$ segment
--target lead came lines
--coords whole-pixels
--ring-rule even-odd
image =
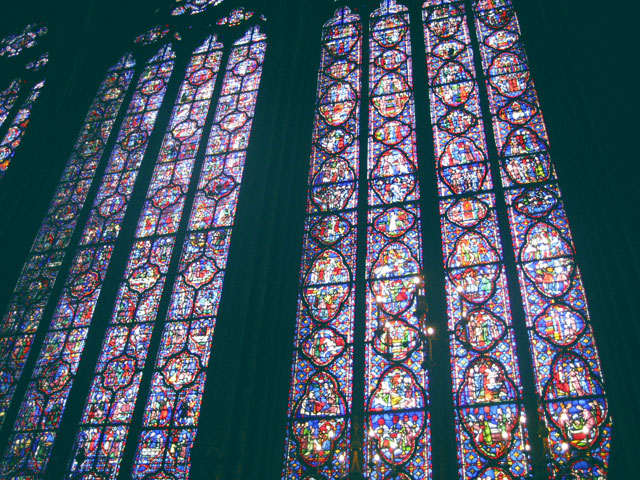
[[[539,412],[549,431],[548,442],[551,459],[548,476],[570,475],[582,478],[606,479],[611,435],[611,421],[605,396],[599,359],[592,332],[584,289],[575,258],[575,249],[549,152],[549,142],[537,95],[521,40],[518,21],[510,1],[506,0],[474,1],[474,13],[494,130],[516,259],[534,368]]]
[[[210,37],[194,51],[172,113],[168,130],[164,138],[147,193],[147,198],[138,222],[136,237],[116,300],[84,411],[69,465],[68,479],[78,472],[117,476],[153,329],[153,324],[164,285],[187,188],[220,63],[222,46]],[[128,141],[133,145],[145,139],[131,131]],[[163,48],[169,60],[175,57],[169,45]],[[154,89],[154,80],[150,78],[143,88]],[[205,73],[204,81],[200,82],[199,70]]]
[[[529,472],[528,446],[526,432],[523,426],[525,421],[509,301],[491,179],[467,22],[463,2],[428,0],[423,6],[423,14],[432,119],[438,178],[443,249],[445,262],[449,336],[453,379],[460,475],[462,479],[487,478],[524,478]]]
[[[318,81],[317,99],[310,167],[307,212],[304,236],[294,354],[289,400],[286,448],[283,479],[303,479],[318,472],[329,479],[337,480],[348,473],[350,461],[352,394],[356,239],[357,235],[357,200],[359,161],[359,137],[362,46],[360,18],[345,7],[341,9],[324,25],[322,35],[322,55]]]
[[[422,281],[422,246],[419,205],[418,164],[415,143],[415,115],[408,10],[393,0],[383,0],[370,17],[370,86],[368,176],[369,183],[366,274],[367,279],[365,391],[366,405],[365,465],[371,479],[383,479],[390,475],[414,480],[431,478],[430,439],[430,421],[428,407],[428,373],[424,355],[421,319],[415,314],[418,287]]]
[[[153,127],[173,64],[170,51],[162,50],[150,60],[140,78],[137,90],[132,99],[109,161],[80,242],[81,246],[75,255],[54,315],[16,423],[16,432],[11,438],[12,448],[23,448],[28,443],[40,458],[39,462],[27,468],[34,474],[40,474],[46,469],[48,458],[84,348],[85,341],[94,310],[109,263],[115,242],[147,143],[147,138]],[[150,82],[155,82],[152,89],[148,86]]]

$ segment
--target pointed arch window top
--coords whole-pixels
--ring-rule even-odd
[[[19,55],[23,50],[34,47],[38,42],[38,38],[44,36],[48,31],[47,27],[40,25],[34,23],[26,26],[22,33],[10,35],[0,40],[0,57],[13,57]]]
[[[220,50],[224,48],[223,44],[218,41],[218,36],[215,34],[211,34],[205,41],[201,46],[194,50],[194,54],[203,54],[215,50]]]
[[[396,3],[396,0],[382,0],[380,4],[380,8],[374,13],[377,15],[382,15],[408,11],[407,7],[401,4]]]
[[[260,26],[255,26],[248,29],[243,37],[242,37],[235,42],[234,45],[241,45],[253,42],[257,42],[266,40],[266,35],[260,31]]]
[[[172,10],[171,15],[176,16],[185,14],[189,14],[193,15],[204,12],[207,8],[216,6],[223,2],[223,0],[177,0],[176,2],[177,6]]]
[[[171,44],[167,44],[156,53],[156,55],[148,62],[157,62],[175,59],[175,54],[172,48]]]
[[[334,17],[329,20],[324,26],[326,27],[345,24],[359,21],[360,17],[356,14],[352,12],[350,8],[345,6],[341,8],[336,11]]]
[[[135,67],[135,61],[134,57],[132,53],[128,53],[121,58],[118,62],[109,69],[110,72],[114,72]]]

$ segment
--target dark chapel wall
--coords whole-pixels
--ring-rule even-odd
[[[303,220],[321,24],[332,14],[334,3],[327,0],[256,0],[243,3],[268,17],[269,44],[231,252],[203,408],[200,433],[193,455],[193,478],[246,479],[277,478],[283,455],[284,427]],[[622,4],[604,7],[597,1],[515,0],[534,77],[539,93],[584,279],[608,389],[614,424],[611,479],[626,478],[626,469],[635,453],[633,442],[640,427],[635,409],[640,397],[638,309],[636,303],[640,265],[636,180],[639,170],[633,132],[637,127],[634,88],[636,81],[633,28],[637,15]],[[48,24],[51,48],[47,86],[35,111],[25,139],[0,187],[0,307],[3,311],[90,103],[106,68],[128,48],[132,39],[149,25],[148,14],[168,3],[155,0],[42,0],[6,6],[0,18],[0,37],[34,20]],[[118,277],[117,265],[123,265],[128,253],[122,239],[109,276]],[[73,430],[65,416],[59,441],[69,443]],[[429,145],[430,126],[419,127],[418,143]],[[83,400],[77,388],[73,391],[69,406],[82,408]],[[457,478],[454,465],[442,469],[443,478]],[[113,298],[117,277],[101,295]],[[425,168],[432,168],[432,158],[420,159]],[[109,306],[99,305],[97,311],[109,315]],[[135,212],[125,220],[135,225]],[[0,72],[3,84],[10,72]],[[138,198],[147,187],[139,186]]]

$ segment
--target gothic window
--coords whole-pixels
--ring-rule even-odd
[[[294,360],[289,402],[285,478],[306,478],[318,471],[326,478],[338,479],[357,471],[379,479],[400,469],[415,478],[428,478],[430,469],[427,379],[422,317],[414,315],[418,291],[423,289],[419,197],[408,10],[394,1],[384,0],[376,11],[372,11],[367,28],[349,8],[341,8],[324,26],[312,151],[309,193]],[[361,92],[363,29],[368,33],[368,94]],[[354,282],[360,269],[365,269],[366,293],[358,297]],[[366,258],[357,258],[358,236],[366,236]],[[368,155],[364,157],[360,126],[368,126]],[[364,355],[364,367],[355,371],[353,355]],[[362,114],[367,123],[361,121],[360,97],[370,99]],[[357,192],[366,177],[366,195],[358,199]],[[354,321],[357,311],[365,311],[365,323]],[[353,398],[364,398],[364,405],[353,404]],[[363,392],[354,391],[354,385],[363,385]]]
[[[431,116],[433,129],[447,291],[448,323],[459,461],[461,478],[518,478],[525,477],[530,469],[527,453],[528,441],[520,419],[525,417],[522,398],[522,389],[516,355],[512,316],[507,284],[486,140],[465,7],[461,1],[425,1],[423,12]]]
[[[73,152],[68,161],[61,179],[20,276],[2,323],[2,334],[3,389],[0,404],[0,418],[4,421],[17,383],[20,378],[56,279],[84,204],[107,140],[132,78],[134,63],[132,56],[126,55],[110,69],[100,87],[86,118]]]
[[[289,396],[284,479],[345,478],[352,472],[371,478],[431,479],[429,402],[428,381],[432,323],[425,310],[422,247],[421,206],[427,204],[418,189],[418,172],[429,168],[429,158],[417,159],[415,108],[429,110],[433,137],[441,238],[427,241],[441,243],[444,263],[446,310],[444,341],[449,344],[453,398],[440,390],[435,401],[453,403],[459,476],[464,479],[573,478],[606,478],[611,427],[601,373],[570,233],[549,152],[549,144],[513,9],[508,0],[427,0],[421,9],[409,9],[391,0],[383,0],[365,25],[357,11],[344,6],[324,25],[314,127],[293,364]],[[415,105],[410,32],[410,12],[422,21],[427,72],[427,105]],[[519,366],[525,346],[515,342],[529,335],[535,391],[524,390]],[[539,407],[527,413],[541,418],[546,428],[529,433],[525,398]],[[504,244],[512,239],[518,269],[506,265]],[[531,435],[537,433],[543,460],[532,458]],[[512,303],[521,302],[526,318],[513,318]],[[521,286],[509,289],[508,277],[519,278]],[[369,80],[369,90],[360,90],[361,82]],[[500,171],[501,187],[492,176]],[[413,52],[424,45],[414,40]],[[367,124],[367,138],[359,133]]]
[[[11,80],[0,75],[0,81],[8,80],[9,84],[4,90],[0,91],[0,179],[3,178],[22,140],[31,118],[33,108],[45,84],[43,69],[48,61],[48,54],[46,50],[46,39],[41,38],[47,34],[47,27],[36,24],[29,24],[20,34],[12,34],[0,40],[0,64],[5,72],[9,72],[15,77]]]
[[[536,393],[539,397],[539,414],[548,430],[549,474],[567,478],[606,478],[611,437],[611,422],[604,390],[600,363],[592,332],[583,284],[575,257],[575,248],[550,154],[549,141],[537,94],[521,39],[517,17],[509,0],[482,0],[473,3],[474,20],[481,54],[483,74],[486,81],[495,140],[516,259],[535,376]]]
[[[160,351],[155,366],[136,455],[133,478],[147,478],[150,473],[184,478],[188,473],[190,454],[197,428],[209,357],[241,182],[266,48],[266,36],[255,26],[234,44],[228,61],[209,140],[184,243],[162,336]]]
[[[309,180],[309,184],[295,343],[296,348],[289,399],[288,414],[285,478],[304,478],[307,471],[326,472],[331,478],[348,473],[351,429],[356,250],[357,234],[357,210],[360,144],[360,108],[362,65],[362,25],[359,17],[345,7],[324,25],[322,36],[322,56],[319,75]]]
[[[371,478],[383,478],[401,469],[408,478],[421,479],[430,477],[430,433],[428,399],[428,373],[426,351],[420,347],[426,333],[423,315],[416,314],[417,296],[422,287],[422,248],[418,172],[415,131],[415,109],[408,9],[392,0],[385,0],[370,14],[369,33],[369,136],[367,162],[368,196],[366,275],[365,392],[365,427],[364,458]]]
[[[49,461],[89,335],[101,331],[94,315],[116,246],[127,242],[130,255],[115,299],[103,299],[113,305],[73,447],[68,455],[67,476],[92,475],[117,477],[128,440],[131,453],[140,444],[131,476],[142,479],[154,471],[180,478],[188,477],[191,446],[195,437],[214,328],[266,48],[266,36],[251,15],[211,28],[211,32],[192,31],[189,14],[224,12],[213,7],[221,2],[183,2],[162,16],[165,21],[134,39],[135,48],[108,71],[95,99],[19,281],[3,324],[2,341],[5,382],[2,401],[2,421],[13,403],[17,412],[1,465],[3,476],[41,476],[55,468]],[[40,324],[50,322],[28,379],[21,377]],[[146,409],[140,439],[127,438],[136,402]],[[150,392],[139,392],[146,362],[156,362]],[[147,192],[141,211],[127,212],[133,193],[145,188]],[[132,215],[139,217],[133,238],[120,238],[125,219]],[[151,353],[150,344],[157,321],[155,336],[163,335],[158,352]],[[12,398],[20,381],[26,384],[24,399]],[[166,314],[159,314],[158,307],[163,297],[171,306]],[[52,296],[58,275],[61,292]],[[92,199],[87,198],[93,182],[97,185]],[[83,228],[77,228],[80,217],[85,218]],[[172,112],[163,123],[163,110]],[[154,148],[155,138],[163,140]],[[169,268],[179,260],[178,268]]]

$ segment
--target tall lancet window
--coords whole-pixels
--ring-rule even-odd
[[[87,117],[86,122],[32,250],[3,323],[3,358],[7,381],[3,391],[2,417],[8,442],[1,461],[2,476],[12,478],[51,476],[117,478],[124,456],[133,464],[125,475],[143,479],[153,474],[187,479],[197,426],[221,291],[266,50],[266,37],[258,24],[266,20],[250,11],[212,9],[220,2],[183,2],[161,15],[163,22],[136,38],[134,49],[109,70]],[[82,387],[83,380],[76,377],[82,361],[96,361],[84,349],[89,343],[100,346],[92,380]],[[228,14],[211,18],[207,29],[193,28],[190,14],[212,15],[217,12]],[[86,398],[82,412],[66,411],[72,396]],[[94,316],[99,305],[110,306],[111,316],[101,323]],[[125,266],[111,260],[118,247],[129,253]],[[130,207],[131,197],[145,193],[140,211]],[[75,433],[73,444],[58,434],[63,425]],[[109,278],[120,287],[101,292]],[[134,231],[127,230],[127,218],[138,221]],[[141,438],[128,438],[133,424]],[[54,451],[59,461],[49,462]]]
[[[520,37],[519,25],[509,0],[432,0],[407,8],[388,0],[371,10],[366,24],[355,11],[343,7],[324,26],[309,180],[309,192],[290,392],[283,479],[330,478],[413,479],[432,478],[432,470],[452,470],[430,459],[430,398],[450,405],[455,416],[448,427],[456,441],[459,478],[489,480],[536,478],[606,478],[611,432],[611,422],[575,251],[550,155],[548,139]],[[422,225],[421,207],[437,204],[440,235],[423,240],[442,245],[446,310],[441,321],[425,315],[424,291],[423,264],[441,262],[440,258],[422,258],[422,232],[435,231]],[[420,198],[416,143],[431,141],[416,137],[415,108],[430,112],[430,127],[433,137],[434,157],[421,158],[420,167],[434,173],[437,199]],[[431,327],[447,329],[436,341],[448,343],[453,395],[439,386],[428,392]],[[421,25],[424,37],[414,41],[413,51],[426,50],[426,77],[419,87],[426,89],[428,104],[414,105],[410,25]],[[537,415],[541,421],[540,431],[528,430]]]
[[[348,474],[350,461],[348,457],[352,441],[351,431],[355,286],[356,265],[358,182],[360,167],[360,111],[362,60],[362,27],[359,16],[352,13],[349,8],[342,8],[324,26],[322,36],[322,55],[318,81],[316,109],[309,177],[308,195],[295,343],[295,350],[288,409],[286,463],[283,478],[302,479],[320,471],[325,478],[335,479]]]
[[[189,468],[189,455],[197,429],[211,346],[229,249],[239,193],[266,49],[266,36],[256,26],[234,43],[227,63],[213,124],[206,147],[204,160],[189,221],[162,335],[160,351],[157,357],[143,422],[143,430],[138,441],[133,478],[147,478],[151,474],[185,478]]]
[[[423,289],[417,155],[415,145],[415,122],[408,9],[390,0],[384,0],[365,26],[349,8],[342,8],[324,25],[309,183],[309,195],[290,398],[284,478],[343,478],[351,473],[362,473],[376,480],[399,474],[403,478],[421,479],[430,477],[428,396],[423,315],[416,315],[418,292]],[[368,49],[368,87],[361,92],[363,48]],[[355,289],[356,277],[365,277],[366,287],[361,292]],[[359,135],[362,127],[369,129],[366,136]],[[367,247],[358,251],[358,243],[364,243]],[[362,356],[364,361],[354,361],[354,356]],[[367,99],[361,110],[360,97]]]
[[[108,138],[131,81],[135,64],[131,56],[126,55],[109,70],[97,93],[57,188],[22,271],[2,322],[1,336],[3,387],[0,398],[0,415],[3,425],[17,385],[30,352],[46,307],[79,219],[80,213],[85,205],[88,193]]]
[[[496,201],[480,104],[479,90],[474,69],[474,60],[464,3],[457,1],[436,0],[424,2],[423,12],[431,117],[433,128],[447,294],[448,332],[450,347],[460,478],[524,478],[530,473],[526,434],[520,420],[526,418],[523,407],[522,390],[516,354],[512,317],[496,209]]]
[[[483,73],[486,80],[496,148],[499,156],[501,175],[516,259],[534,370],[539,413],[548,430],[549,474],[561,478],[606,478],[611,437],[611,422],[604,390],[600,363],[592,332],[584,289],[575,257],[575,249],[550,155],[549,140],[521,39],[517,17],[509,0],[473,1],[474,19],[481,53]]]
[[[423,313],[416,313],[418,293],[423,287],[421,222],[415,128],[415,111],[408,9],[394,0],[383,0],[379,8],[371,12],[369,26],[369,136],[367,160],[368,197],[366,275],[365,431],[364,454],[369,479],[382,479],[403,471],[404,478],[417,479],[430,478],[430,431],[428,407],[428,359],[423,345],[426,325]]]
[[[10,35],[0,40],[0,63],[1,67],[0,82],[7,83],[7,86],[0,84],[3,89],[0,93],[0,179],[3,178],[22,140],[31,118],[32,111],[45,83],[44,74],[44,68],[48,61],[48,55],[43,37],[47,34],[47,27],[36,24],[32,24],[25,27],[21,33]],[[8,72],[12,77],[5,77]]]

